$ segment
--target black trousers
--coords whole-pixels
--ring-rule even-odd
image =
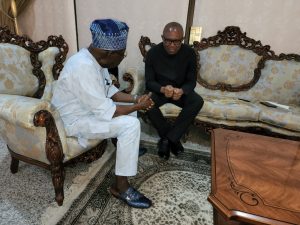
[[[179,100],[175,101],[169,98],[166,98],[163,94],[159,94],[153,93],[151,97],[155,104],[155,105],[152,109],[148,111],[148,115],[151,122],[158,132],[159,136],[162,138],[166,138],[175,143],[175,142],[179,141],[193,121],[202,107],[204,103],[202,97],[193,91],[187,95],[183,95]],[[159,107],[167,103],[172,103],[182,108],[182,109],[175,121],[173,125],[169,124],[166,119],[163,115],[159,108]]]

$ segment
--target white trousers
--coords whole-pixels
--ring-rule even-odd
[[[140,121],[136,117],[124,115],[125,116],[118,116],[112,120],[111,129],[111,134],[118,139],[117,143],[116,160],[115,170],[115,174],[119,176],[133,176],[137,174],[138,156],[139,152],[140,132]]]
[[[84,142],[88,139],[101,139],[116,138],[118,139],[117,144],[115,174],[119,176],[132,176],[136,175],[137,171],[138,157],[140,137],[140,122],[134,114],[124,115],[112,118],[112,120],[108,122],[109,124],[109,132],[99,133],[95,132],[95,129],[88,128],[87,124],[82,120],[77,124],[76,129],[79,133],[78,136],[79,143],[84,146]],[[96,119],[93,123],[93,127],[101,126],[101,124],[98,125]]]

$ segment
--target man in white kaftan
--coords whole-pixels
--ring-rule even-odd
[[[128,115],[124,115],[113,118],[116,109],[116,105],[111,98],[115,94],[120,91],[112,84],[110,76],[107,69],[100,66],[95,59],[87,49],[83,48],[76,54],[69,59],[63,69],[54,89],[54,94],[52,100],[53,105],[57,108],[64,123],[67,135],[77,137],[81,145],[85,147],[87,139],[95,139],[118,138],[117,147],[116,170],[116,174],[122,176],[134,176],[137,172],[138,153],[140,136],[140,124],[137,118]]]
[[[90,28],[93,36],[93,43],[87,48],[83,48],[79,52],[68,59],[55,86],[53,93],[52,103],[60,113],[62,119],[66,130],[67,136],[77,137],[80,144],[85,147],[87,139],[96,139],[117,138],[116,164],[115,168],[116,180],[116,186],[111,188],[111,193],[131,206],[139,208],[147,208],[151,206],[151,201],[136,190],[129,186],[126,176],[134,176],[137,172],[138,155],[140,136],[140,122],[136,117],[130,116],[128,114],[141,109],[148,110],[153,106],[153,102],[149,96],[141,96],[137,98],[120,92],[113,84],[107,68],[114,67],[120,63],[124,57],[127,38],[128,28],[125,23],[115,20],[105,19],[107,20],[96,20],[92,23]],[[122,101],[134,103],[133,105],[121,106],[117,105],[114,101]]]

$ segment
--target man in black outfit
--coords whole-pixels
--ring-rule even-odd
[[[159,44],[153,47],[148,51],[145,63],[145,67],[146,89],[152,92],[152,99],[156,104],[148,113],[149,118],[156,129],[161,139],[158,144],[158,156],[168,159],[170,155],[170,150],[175,156],[184,150],[180,140],[191,124],[203,105],[203,100],[194,90],[196,83],[196,55],[193,49],[186,44],[182,44],[183,36],[183,28],[178,22],[169,22],[164,28],[162,36],[163,41]],[[169,124],[160,111],[159,107],[167,103],[172,103],[182,108],[173,125]]]

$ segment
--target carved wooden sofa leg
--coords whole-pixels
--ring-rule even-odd
[[[11,173],[15,174],[16,173],[18,172],[19,160],[16,158],[11,154],[11,163],[10,167]]]
[[[65,174],[64,168],[62,163],[57,164],[59,165],[51,165],[51,170],[52,180],[55,191],[55,199],[58,205],[60,206],[63,204],[64,196],[64,192],[63,188],[64,184]]]

